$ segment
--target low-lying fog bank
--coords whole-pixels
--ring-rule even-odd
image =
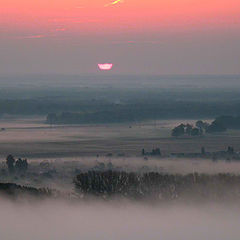
[[[96,158],[84,157],[86,158],[69,158],[41,160],[42,159],[34,160],[28,159],[29,164],[28,169],[24,174],[15,172],[14,174],[9,174],[7,169],[6,160],[2,161],[0,165],[0,182],[8,182],[28,186],[49,188],[67,191],[72,190],[73,186],[73,180],[76,176],[78,174],[82,172],[93,171],[106,171],[111,170],[115,171],[136,172],[143,174],[151,171],[164,174],[190,174],[196,172],[200,174],[210,174],[226,173],[239,175],[240,171],[240,162],[236,161],[228,162],[222,161],[214,162],[208,159],[188,159],[150,158],[147,160],[141,157],[134,157],[128,158],[120,157],[116,158],[112,157]]]
[[[239,240],[240,203],[240,162],[212,162],[208,160],[166,159],[150,159],[146,161],[142,158],[83,158],[79,159],[60,159],[45,161],[31,161],[26,172],[9,174],[4,162],[1,167],[0,182],[1,189],[0,194],[0,239],[7,240],[132,240],[228,240]],[[22,187],[14,184],[1,184],[1,182],[13,182],[23,185]],[[31,188],[27,186],[50,188],[52,190]],[[61,191],[55,193],[54,188]],[[7,189],[8,195],[4,195]]]
[[[150,157],[146,158],[140,157],[113,157],[95,157],[57,158],[51,158],[43,160],[39,159],[29,160],[31,165],[37,167],[41,163],[49,163],[50,168],[57,169],[61,171],[72,169],[87,170],[108,170],[110,169],[126,171],[133,171],[144,172],[153,171],[158,172],[186,174],[194,172],[210,174],[223,173],[233,173],[238,174],[240,171],[240,161],[223,161],[225,160],[213,161],[209,159],[200,158],[202,159],[186,158],[158,158]]]
[[[187,203],[191,204],[212,202],[219,203],[231,203],[240,202],[240,175],[224,174],[217,174],[211,175],[194,173],[185,175],[177,174],[165,174],[154,172],[145,173],[116,171],[109,170],[107,171],[90,171],[77,174],[73,180],[72,190],[66,191],[59,191],[55,189],[28,187],[10,183],[0,183],[0,194],[10,199],[19,202],[26,200],[37,201],[45,199],[68,200],[68,201],[85,202],[93,199],[102,200],[107,202],[111,202],[116,199],[123,201],[129,201],[160,205],[166,204],[183,203]]]
[[[193,205],[155,206],[143,205],[135,203],[119,203],[117,200],[111,203],[94,202],[78,204],[71,204],[59,201],[45,201],[40,203],[30,204],[18,204],[0,199],[0,238],[4,240],[77,240],[145,240],[149,239],[154,240],[201,240],[205,239],[212,240],[239,240],[239,224],[240,220],[239,207],[237,206],[220,205],[212,203],[204,205]]]

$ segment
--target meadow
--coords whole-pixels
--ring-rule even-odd
[[[8,154],[12,154],[18,157],[27,157],[29,160],[39,158],[43,159],[48,158],[82,157],[87,156],[104,156],[111,154],[114,156],[139,156],[143,147],[146,151],[150,151],[154,148],[159,147],[164,155],[176,152],[199,152],[203,145],[207,151],[216,151],[225,150],[229,145],[234,147],[235,151],[240,151],[240,130],[230,130],[224,133],[207,135],[200,137],[187,137],[175,138],[171,137],[171,129],[180,123],[193,123],[197,120],[161,120],[141,122],[117,124],[67,125],[49,125],[44,123],[44,117],[20,117],[16,118],[0,119],[0,127],[5,129],[0,132],[0,156],[3,160]]]

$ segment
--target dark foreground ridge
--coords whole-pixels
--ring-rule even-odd
[[[186,175],[174,175],[151,172],[143,174],[112,171],[106,171],[102,172],[98,171],[89,171],[89,172],[78,174],[74,182],[76,189],[85,196],[89,196],[91,195],[107,199],[115,196],[120,197],[137,200],[143,199],[162,200],[172,201],[173,200],[212,200],[216,201],[221,200],[240,200],[240,176],[228,174],[221,174],[213,175],[199,174],[195,173]]]

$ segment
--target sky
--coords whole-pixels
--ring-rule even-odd
[[[115,0],[10,0],[3,0],[0,9],[0,74],[80,74],[100,74],[97,63],[111,63],[115,64],[110,72],[118,74],[219,74],[240,74],[240,0],[234,0]]]

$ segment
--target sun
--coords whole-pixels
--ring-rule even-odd
[[[113,65],[112,63],[106,63],[102,64],[98,64],[99,69],[103,71],[108,71],[112,69]]]

